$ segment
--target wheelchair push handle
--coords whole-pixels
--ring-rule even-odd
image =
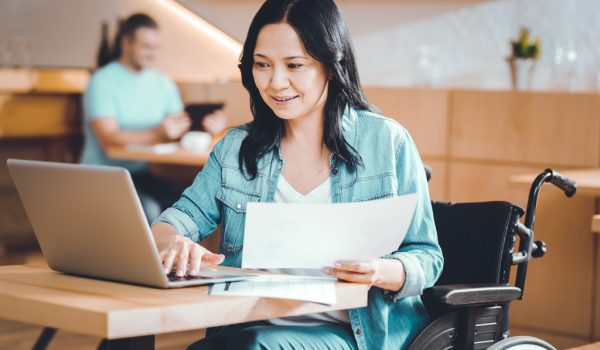
[[[546,169],[545,172],[551,174],[547,181],[551,183],[559,188],[564,192],[567,197],[572,197],[576,192],[576,182],[569,177],[561,174],[551,169]]]
[[[531,185],[528,201],[525,220],[525,226],[530,229],[533,229],[536,205],[539,191],[542,185],[547,182],[551,183],[561,189],[567,197],[573,196],[576,192],[576,182],[572,179],[553,170],[548,168],[538,175]]]

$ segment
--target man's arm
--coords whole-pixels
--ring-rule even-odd
[[[111,146],[123,146],[127,144],[148,144],[171,141],[177,139],[190,129],[190,121],[186,114],[182,112],[178,112],[167,116],[157,127],[142,130],[130,131],[121,130],[115,118],[108,117],[104,118],[95,118],[89,122],[97,138],[104,149]]]

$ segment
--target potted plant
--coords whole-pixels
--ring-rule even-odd
[[[535,61],[539,58],[540,52],[540,41],[537,37],[531,41],[530,36],[530,30],[526,27],[522,27],[520,31],[518,39],[511,41],[511,55],[507,59],[511,72],[511,79],[513,88],[521,90],[530,88],[531,79],[535,65]]]

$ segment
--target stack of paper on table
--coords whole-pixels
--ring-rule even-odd
[[[211,286],[209,293],[211,295],[248,296],[254,296],[308,301],[328,305],[334,305],[336,302],[335,285],[336,281],[332,279],[283,275],[263,275],[247,281],[220,283]]]

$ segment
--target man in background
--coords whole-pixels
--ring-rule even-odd
[[[118,57],[95,72],[92,76],[83,97],[85,143],[80,163],[119,166],[129,170],[148,220],[152,220],[179,198],[182,190],[169,181],[151,174],[149,170],[149,164],[145,162],[119,160],[108,158],[106,152],[108,147],[132,144],[152,144],[175,141],[188,131],[191,123],[189,118],[184,112],[184,107],[178,90],[174,82],[153,66],[160,43],[157,23],[147,15],[139,13],[129,16],[122,24],[117,36],[118,48]],[[220,134],[225,126],[225,118],[221,111],[206,118],[203,124],[206,130],[213,134]]]

